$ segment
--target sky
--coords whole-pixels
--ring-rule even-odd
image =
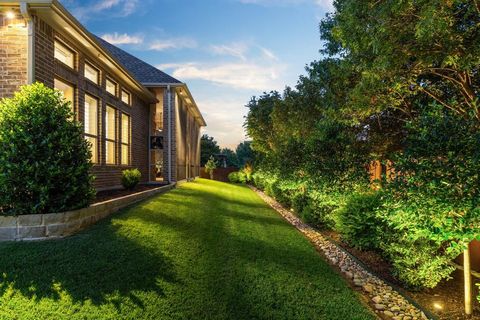
[[[235,148],[241,141],[248,140],[243,125],[248,110],[245,106],[252,97],[273,90],[281,91],[287,86],[295,86],[299,76],[305,73],[305,65],[320,58],[321,41],[319,35],[319,22],[332,8],[331,0],[88,0],[61,0],[61,2],[88,30],[187,84],[207,123],[204,132],[215,138],[221,147]]]

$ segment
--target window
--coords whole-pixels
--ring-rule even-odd
[[[116,164],[116,159],[115,155],[116,153],[116,123],[115,114],[116,112],[114,108],[107,106],[106,110],[105,119],[105,130],[106,128],[105,136],[106,164]]]
[[[97,84],[99,83],[99,72],[97,69],[86,63],[85,62],[85,67],[84,74],[85,78]]]
[[[71,85],[66,83],[61,80],[57,79],[54,79],[54,88],[62,92],[64,98],[71,103],[71,109],[73,113],[74,111],[74,87]]]
[[[129,165],[130,163],[130,139],[131,135],[130,126],[130,116],[126,115],[127,114],[122,114],[122,118],[121,119],[122,123],[121,142],[121,164],[124,165]]]
[[[106,82],[106,91],[112,95],[116,96],[117,92],[117,84],[109,79],[107,77]]]
[[[73,69],[74,67],[75,56],[74,52],[61,43],[55,40],[54,45],[54,56],[55,58]]]
[[[121,99],[123,102],[129,105],[131,104],[131,100],[130,93],[126,92],[128,91],[122,90]]]
[[[92,163],[98,163],[98,100],[86,94],[85,99],[85,118],[84,122],[85,134],[85,139],[91,143],[92,159]]]

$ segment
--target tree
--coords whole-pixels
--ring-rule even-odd
[[[83,127],[81,123],[73,120],[70,103],[63,99],[61,93],[48,88],[42,84],[37,83],[32,85],[23,87],[10,99],[5,99],[0,102],[0,213],[12,215],[54,213],[77,209],[87,206],[95,195],[95,191],[92,185],[94,177],[89,173],[92,166],[90,144],[83,138]]]
[[[224,148],[221,150],[221,154],[226,156],[226,161],[227,167],[233,167],[237,168],[239,167],[238,163],[238,159],[236,153],[232,150],[228,148]]]
[[[214,175],[214,171],[217,167],[217,164],[213,156],[212,155],[206,163],[205,166],[205,171],[210,175],[210,179],[212,179],[213,181]]]
[[[218,145],[217,141],[212,137],[207,134],[203,134],[201,138],[201,166],[205,166],[205,165],[210,158],[212,156],[221,152],[220,148]]]
[[[321,23],[321,35],[326,44],[323,53],[333,57],[342,57],[343,63],[350,65],[358,75],[355,86],[348,94],[346,108],[361,120],[367,116],[389,108],[395,108],[410,116],[415,113],[418,99],[423,100],[422,106],[434,102],[462,116],[472,113],[480,121],[480,112],[477,105],[480,81],[478,74],[480,62],[480,6],[478,2],[469,0],[435,1],[427,0],[411,1],[337,0],[335,3],[336,11]]]
[[[236,154],[238,161],[238,166],[240,167],[244,167],[247,163],[251,163],[252,165],[255,160],[255,155],[253,150],[252,149],[252,141],[244,141],[237,146],[236,150]]]

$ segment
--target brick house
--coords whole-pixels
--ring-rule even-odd
[[[200,129],[206,124],[186,84],[172,77],[141,60],[91,34],[56,0],[36,0],[16,1],[0,0],[0,98],[9,97],[23,85],[35,82],[41,82],[48,86],[62,91],[66,99],[70,100],[77,120],[84,124],[85,138],[92,143],[93,173],[96,177],[95,187],[100,190],[119,187],[122,169],[137,168],[142,172],[142,183],[172,182],[200,176]]]

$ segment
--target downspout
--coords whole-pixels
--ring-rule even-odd
[[[171,92],[171,87],[169,84],[167,87],[167,92],[168,96],[167,100],[168,108],[167,106],[168,120],[167,124],[168,128],[167,132],[168,138],[167,136],[168,144],[168,163],[169,167],[168,174],[168,182],[171,183],[172,179],[172,175],[171,173],[172,169],[172,165],[171,161],[172,159],[171,150],[172,150],[171,145],[172,141],[171,136],[172,135],[171,130],[171,105],[172,101]]]
[[[148,135],[147,139],[148,147],[148,182],[153,182],[151,175],[151,137],[152,133],[151,129],[152,119],[152,106],[151,104],[149,109],[148,126]]]
[[[34,42],[35,38],[34,25],[32,18],[28,10],[28,4],[23,0],[20,4],[20,10],[23,17],[27,23],[28,36],[27,53],[27,84],[33,84],[35,77],[35,66],[34,59],[35,49]]]

